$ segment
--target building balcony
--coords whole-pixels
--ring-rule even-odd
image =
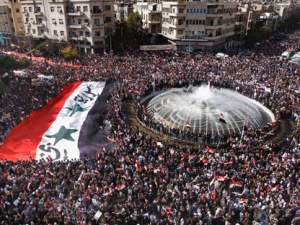
[[[103,14],[103,11],[100,9],[96,10],[91,10],[90,12],[93,17],[94,14],[94,16],[98,15]]]
[[[164,2],[171,2],[173,6],[174,5],[180,5],[185,6],[186,4],[186,2],[182,0],[168,0]]]
[[[150,10],[149,13],[149,15],[153,14],[157,14],[155,15],[160,14],[163,12],[156,10],[158,11]]]
[[[185,24],[181,23],[183,24],[169,23],[169,25],[168,23],[169,27],[177,29],[181,29],[186,27]]]
[[[45,39],[47,36],[44,34],[35,34],[31,36],[34,38],[41,39]]]
[[[79,41],[83,41],[87,39],[85,36],[71,36],[69,37],[73,40]]]
[[[79,41],[83,41],[87,39],[87,37],[83,36],[79,36],[78,39]]]
[[[38,27],[40,28],[45,26],[45,24],[43,23],[38,23],[37,26]]]
[[[149,20],[148,23],[151,24],[160,24],[161,22],[161,20]]]
[[[74,11],[70,10],[66,12],[67,15],[72,16],[82,16],[83,14],[83,12],[81,11]]]
[[[34,11],[34,15],[38,16],[42,16],[43,14],[44,13],[40,11],[36,11],[35,13]]]
[[[98,29],[104,28],[104,24],[94,24],[89,26],[92,28],[95,29],[99,28]]]
[[[178,17],[185,18],[186,16],[186,14],[184,13],[169,13],[169,17]]]
[[[237,21],[236,20],[235,25],[244,25],[248,22],[246,21]]]
[[[94,36],[93,39],[96,40],[104,40],[106,38],[103,36]]]
[[[210,41],[217,41],[223,39],[224,39],[227,37],[223,35],[217,36],[212,36],[208,35],[203,38],[204,39]]]
[[[205,36],[203,35],[193,35],[189,36],[187,35],[183,37],[182,40],[183,41],[190,41],[197,40],[201,40],[205,39]]]
[[[71,28],[75,28],[79,29],[84,28],[84,25],[82,24],[68,24],[68,27]]]
[[[222,15],[228,14],[228,11],[226,14],[223,10],[217,9],[207,9],[206,15],[209,17],[220,17]]]
[[[214,24],[209,23],[205,24],[205,28],[208,29],[214,29],[223,28],[221,27],[225,24],[221,22],[218,23],[212,23]]]

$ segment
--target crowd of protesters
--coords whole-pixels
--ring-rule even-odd
[[[49,73],[55,78],[35,84],[30,80],[12,76],[8,87],[0,97],[1,113],[0,139],[4,139],[12,128],[27,117],[31,111],[43,107],[48,101],[59,93],[65,85],[77,80],[84,80],[102,81],[111,78],[118,81],[110,102],[111,109],[107,115],[105,124],[110,130],[110,137],[118,143],[113,151],[99,151],[99,155],[78,160],[67,160],[58,162],[27,160],[12,162],[5,160],[0,161],[0,224],[44,225],[53,224],[125,224],[141,225],[156,224],[196,225],[204,224],[208,225],[289,224],[296,225],[300,224],[300,189],[299,104],[300,72],[296,65],[281,61],[278,56],[287,49],[299,49],[299,31],[289,31],[284,41],[265,41],[254,48],[251,56],[240,56],[236,53],[241,49],[229,49],[231,57],[217,59],[213,53],[155,52],[127,52],[110,57],[103,57],[95,55],[86,55],[66,64],[62,58],[54,57],[43,60],[32,60],[29,74]],[[212,148],[206,145],[179,145],[171,140],[161,139],[159,135],[154,137],[141,131],[140,127],[127,124],[124,115],[126,103],[131,101],[135,103],[136,114],[140,116],[142,123],[144,118],[149,119],[147,114],[140,115],[139,104],[140,98],[153,92],[153,81],[156,90],[193,85],[210,82],[214,86],[230,88],[255,99],[271,109],[278,121],[289,119],[291,133],[278,142],[266,141],[259,132],[245,129],[242,137],[237,134],[227,134],[222,146]],[[157,74],[159,78],[154,80],[152,74]],[[1,49],[5,51],[13,49]]]

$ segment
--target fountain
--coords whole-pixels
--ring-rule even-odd
[[[147,107],[148,112],[153,119],[166,125],[172,128],[184,129],[188,126],[195,133],[215,133],[219,134],[241,132],[244,125],[250,126],[254,129],[260,128],[264,126],[269,122],[274,122],[274,116],[272,112],[258,102],[243,95],[235,91],[227,89],[218,89],[212,88],[208,85],[204,85],[200,87],[193,87],[176,89],[172,89],[156,95],[148,102]],[[226,123],[218,121],[221,114]]]

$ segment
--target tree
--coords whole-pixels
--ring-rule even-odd
[[[134,12],[136,13],[133,13],[129,15],[127,20],[126,21],[127,26],[131,35],[135,37],[139,34],[142,29],[142,19],[139,13],[138,12]]]
[[[0,67],[3,71],[4,72],[11,70],[24,69],[28,67],[29,67],[30,63],[28,59],[24,58],[21,58],[19,61],[14,59],[13,57],[6,55],[2,57],[0,57]]]
[[[272,32],[272,29],[270,27],[264,26],[262,27],[257,31],[256,35],[258,35],[258,37],[260,40],[264,40],[268,38],[270,35],[271,37]]]
[[[69,44],[64,48],[63,47],[62,52],[65,58],[65,59],[70,60],[71,60],[77,57],[78,56],[78,52],[76,46],[74,46],[70,44]]]

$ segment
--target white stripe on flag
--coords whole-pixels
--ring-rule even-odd
[[[57,116],[56,119],[44,134],[42,137],[41,141],[37,148],[36,160],[45,159],[50,155],[53,160],[62,160],[64,156],[64,150],[67,150],[69,159],[79,159],[80,155],[80,151],[78,147],[78,141],[81,128],[87,116],[90,109],[92,108],[96,101],[99,94],[101,94],[105,86],[105,82],[83,82],[70,96],[65,102],[61,110]],[[62,134],[65,134],[64,138],[60,138]],[[73,110],[76,106],[77,110]]]

